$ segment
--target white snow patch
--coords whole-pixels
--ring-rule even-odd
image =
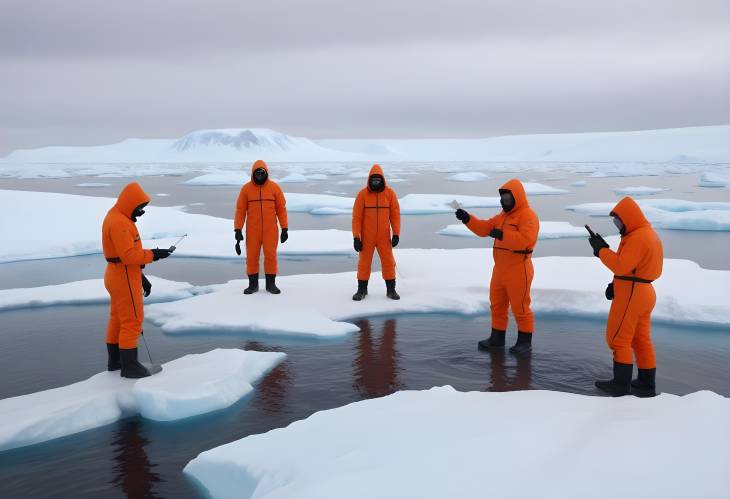
[[[587,184],[588,183],[584,180],[579,180],[571,183],[571,186],[576,187],[585,187]]]
[[[121,378],[118,372],[101,372],[84,381],[63,387],[11,398],[0,400],[0,451],[36,444],[109,424],[123,418],[139,414],[143,417],[158,421],[172,421],[223,409],[230,406],[253,390],[252,384],[283,360],[285,353],[247,351],[232,349],[217,349],[201,354],[191,354],[164,364],[162,372],[147,378],[137,380]]]
[[[334,337],[357,331],[357,327],[344,321],[358,317],[386,314],[434,312],[472,314],[488,312],[488,290],[493,264],[490,250],[478,248],[452,250],[430,249],[403,249],[395,251],[399,270],[398,283],[401,301],[387,299],[378,272],[372,275],[368,298],[359,303],[350,299],[357,281],[355,272],[282,276],[277,280],[284,293],[277,296],[266,294],[242,295],[247,282],[238,280],[215,286],[212,293],[174,302],[152,305],[146,308],[146,317],[169,333],[217,331]],[[664,265],[664,275],[656,282],[657,304],[652,316],[653,320],[672,323],[730,325],[730,271],[705,270],[692,261],[667,259]],[[540,314],[562,314],[605,318],[610,304],[604,297],[604,288],[613,276],[595,257],[544,257],[534,259],[535,273],[532,289],[533,310]],[[443,281],[443,267],[446,261],[449,266],[449,281]]]
[[[467,182],[474,182],[483,181],[491,178],[490,176],[482,172],[474,171],[476,172],[463,172],[450,175],[447,179],[452,181]]]
[[[624,495],[649,498],[687,497],[712,499],[723,497],[730,486],[727,470],[730,465],[730,400],[707,390],[681,397],[664,393],[653,399],[594,397],[549,391],[459,392],[447,386],[421,391],[405,391],[320,412],[286,427],[244,438],[201,453],[183,469],[215,499],[417,498],[421,499],[462,498],[574,498],[611,499]],[[602,472],[613,467],[622,462],[621,479],[606,480]],[[485,482],[485,463],[489,463],[489,476],[499,478]],[[485,425],[485,418],[500,423]]]
[[[708,231],[730,231],[730,202],[698,202],[674,199],[643,199],[637,201],[645,215],[655,228],[666,229]],[[588,214],[592,216],[607,216],[616,204],[612,202],[597,202],[566,206],[567,210]]]
[[[109,295],[105,288],[103,279],[92,279],[88,280],[77,281],[61,284],[28,288],[0,289],[0,311],[24,308],[36,308],[63,305],[83,305],[108,303]],[[155,303],[173,301],[209,292],[212,288],[205,286],[194,286],[188,283],[167,280],[146,274],[152,285],[152,293],[144,302]]]
[[[87,183],[82,183],[76,184],[76,187],[93,188],[98,188],[109,187],[112,185],[108,183],[90,182],[85,182]]]
[[[659,188],[644,186],[628,186],[630,187],[616,188],[612,189],[616,194],[623,195],[637,196],[644,195],[654,195],[658,193],[664,192],[670,190],[667,188]]]
[[[547,239],[574,238],[583,237],[587,237],[587,233],[584,227],[576,227],[565,221],[540,221],[538,239],[542,240]],[[478,237],[472,232],[462,223],[449,225],[436,233],[447,236],[470,237]]]

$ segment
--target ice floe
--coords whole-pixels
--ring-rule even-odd
[[[162,372],[147,378],[136,380],[121,378],[118,371],[99,373],[86,380],[66,386],[6,399],[0,400],[0,451],[39,443],[109,424],[123,418],[139,414],[144,418],[160,421],[172,421],[223,409],[230,406],[253,390],[252,384],[284,359],[285,353],[247,351],[232,349],[217,349],[201,354],[191,354],[164,364]]]
[[[730,202],[700,202],[672,199],[642,199],[637,201],[645,215],[655,228],[666,229],[705,231],[730,231]],[[597,202],[566,206],[567,210],[583,213],[592,216],[607,216],[616,204],[612,202]]]
[[[666,188],[660,188],[644,186],[630,186],[628,187],[620,188],[616,188],[612,189],[616,194],[625,195],[637,196],[646,195],[653,195],[670,190]]]
[[[730,187],[730,172],[725,173],[715,172],[706,172],[701,175],[699,183],[699,187],[708,187],[712,188],[725,187]]]
[[[92,182],[85,182],[87,183],[82,183],[76,184],[76,187],[94,188],[98,188],[109,187],[112,185],[108,183]]]
[[[561,221],[540,221],[538,240],[568,238],[587,237],[587,233],[584,227],[580,227],[574,226],[567,222]],[[464,237],[478,237],[472,232],[462,223],[450,225],[436,232],[441,235]]]
[[[24,191],[0,190],[0,211],[7,214],[0,219],[0,232],[14,236],[5,239],[0,247],[0,263],[13,261],[65,257],[101,253],[100,226],[107,211],[117,201],[113,198]],[[175,252],[175,256],[218,258],[238,258],[234,252],[233,224],[231,220],[206,215],[185,213],[180,207],[164,207],[154,206],[154,198],[145,215],[137,223],[145,247],[168,247],[184,234],[188,236]],[[291,256],[334,254],[353,254],[351,232],[331,229],[327,230],[290,231],[290,240],[279,246],[279,254],[284,257]],[[236,199],[231,199],[232,212]],[[73,223],[68,222],[72,215]]]
[[[475,171],[477,172],[467,172],[457,173],[449,176],[447,179],[452,181],[467,182],[476,182],[485,180],[490,179],[490,176],[482,172]]]
[[[146,308],[146,318],[158,325],[167,333],[227,332],[318,337],[322,338],[343,336],[358,329],[355,325],[345,321],[359,317],[400,313],[423,313],[436,312],[469,314],[488,313],[488,289],[492,266],[491,250],[484,248],[450,250],[436,249],[401,249],[396,252],[400,301],[386,299],[384,286],[378,272],[371,277],[368,297],[360,303],[350,300],[357,282],[355,272],[282,276],[278,280],[282,295],[271,295],[263,291],[253,295],[242,295],[247,282],[237,280],[214,286],[212,293],[178,301],[151,305]],[[730,325],[730,271],[708,270],[691,261],[666,259],[662,277],[656,282],[657,304],[652,317],[656,321],[697,325]],[[604,289],[613,276],[597,259],[592,257],[550,257],[534,258],[535,273],[532,295],[533,310],[538,313],[606,318],[610,303],[604,298]],[[444,268],[448,268],[449,280],[443,278]],[[591,252],[586,242],[586,254]],[[597,331],[604,326],[597,324]]]
[[[663,393],[654,399],[594,397],[549,391],[459,392],[448,386],[419,391],[405,391],[320,412],[286,427],[244,438],[204,452],[188,463],[184,471],[214,499],[420,498],[574,498],[612,499],[624,495],[647,498],[688,497],[710,499],[724,497],[730,485],[727,470],[730,465],[730,400],[707,390],[680,397]],[[606,479],[605,472],[621,462],[620,478]],[[485,466],[490,478],[485,483]]]
[[[0,289],[0,311],[4,311],[25,308],[36,308],[61,305],[84,305],[104,303],[109,302],[109,295],[105,288],[103,279],[92,279],[88,280],[77,281],[61,284],[27,288]],[[152,285],[152,294],[144,300],[148,303],[157,303],[177,300],[190,297],[208,292],[211,288],[204,286],[195,286],[188,283],[172,281],[146,274]]]

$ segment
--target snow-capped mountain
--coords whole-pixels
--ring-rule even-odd
[[[517,135],[478,139],[342,139],[313,140],[292,136],[272,130],[256,128],[199,130],[176,139],[128,139],[116,144],[86,147],[47,147],[13,152],[1,161],[8,163],[171,163],[236,162],[255,160],[305,162],[334,161],[412,161],[437,162],[441,161],[554,162],[622,162],[705,163],[730,162],[730,125],[623,132]]]

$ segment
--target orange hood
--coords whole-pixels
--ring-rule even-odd
[[[149,203],[150,199],[148,195],[144,191],[138,182],[132,182],[124,187],[118,197],[116,205],[119,210],[126,216],[131,219],[133,211],[140,205],[144,203]]]
[[[615,206],[609,215],[615,215],[619,217],[625,226],[625,235],[639,228],[650,225],[649,221],[645,217],[638,204],[630,197],[623,197]]]
[[[528,207],[529,205],[524,187],[520,180],[516,179],[511,179],[501,186],[499,190],[500,194],[504,191],[510,191],[515,199],[515,207],[510,211],[514,212],[524,207]]]
[[[253,174],[257,169],[262,168],[267,172],[267,176],[269,173],[269,170],[267,165],[265,161],[261,160],[256,160],[253,164],[251,170],[251,180],[253,183]],[[267,177],[267,182],[268,180],[268,176]]]
[[[380,175],[383,179],[383,186],[384,190],[386,186],[386,182],[382,167],[378,164],[374,164],[371,168],[368,177],[366,184],[367,182],[367,188],[370,189],[369,184],[370,177],[374,175]]]

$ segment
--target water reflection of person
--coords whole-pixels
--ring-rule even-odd
[[[398,378],[398,354],[396,348],[396,319],[389,319],[384,322],[379,345],[375,340],[369,320],[365,319],[356,322],[361,330],[356,346],[357,351],[354,363],[354,386],[364,398],[370,398],[383,396],[391,394],[398,390],[400,386]]]
[[[279,413],[285,408],[287,392],[288,387],[291,382],[291,377],[287,360],[279,364],[260,380],[256,387],[254,403],[256,405],[266,412],[271,413]],[[256,341],[247,341],[243,347],[244,350],[265,351],[281,351],[280,349],[269,347]]]
[[[112,483],[121,488],[122,492],[129,498],[160,498],[153,491],[154,484],[162,481],[159,475],[153,471],[156,465],[150,463],[144,447],[151,441],[142,435],[140,421],[136,419],[121,421],[112,444],[115,455],[114,477]]]
[[[504,350],[490,350],[490,361],[491,383],[487,388],[488,391],[506,391],[529,390],[530,386],[532,374],[531,355],[510,356],[516,361],[516,366],[510,366],[506,365],[506,356]],[[514,370],[514,376],[509,375],[511,370]]]

